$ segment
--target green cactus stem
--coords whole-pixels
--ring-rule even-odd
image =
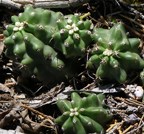
[[[144,86],[144,68],[140,73],[140,79],[143,86]]]
[[[59,100],[57,101],[57,105],[60,110],[62,113],[63,114],[55,119],[55,123],[63,127],[62,128],[62,129],[65,134],[80,134],[95,133],[95,132],[99,134],[102,133],[104,133],[104,129],[103,127],[106,123],[106,122],[110,120],[112,116],[109,114],[109,110],[105,108],[103,101],[104,99],[104,95],[100,94],[99,95],[93,94],[91,94],[86,97],[81,98],[76,92],[73,92],[71,95],[71,101],[65,100]]]
[[[34,9],[32,6],[26,6],[26,7],[23,13],[21,13],[17,16],[11,16],[12,24],[8,25],[5,31],[4,32],[5,37],[4,44],[5,44],[7,48],[5,53],[8,57],[21,63],[23,67],[29,68],[28,75],[32,75],[34,74],[42,81],[54,81],[61,80],[69,75],[69,70],[68,72],[67,66],[61,58],[55,49],[51,47],[51,41],[54,33],[58,30],[57,21],[59,20],[63,20],[64,18],[63,14],[59,12],[54,12],[50,10],[46,10],[39,8]]]
[[[51,79],[56,81],[57,79],[61,80],[61,78],[65,78],[74,74],[70,70],[70,68],[73,68],[69,62],[73,62],[66,57],[71,57],[72,59],[78,56],[81,57],[85,54],[86,49],[92,40],[91,37],[91,33],[93,26],[92,22],[88,20],[82,21],[79,16],[71,15],[65,16],[59,12],[54,12],[50,10],[46,10],[39,8],[34,9],[31,5],[27,5],[23,13],[21,13],[17,16],[11,16],[12,24],[8,25],[4,33],[5,37],[4,43],[6,46],[6,54],[9,58],[18,60],[22,65],[27,67],[31,73],[31,75],[34,74],[42,81],[47,79]]]
[[[84,20],[86,21],[81,20],[79,15],[67,15],[64,20],[58,20],[57,23],[59,29],[53,36],[55,44],[54,43],[54,48],[57,49],[62,52],[65,56],[69,58],[70,57],[74,57],[83,56],[86,52],[87,47],[89,46],[92,41],[91,37],[93,28],[93,25],[91,21],[89,20]]]
[[[116,24],[110,29],[96,28],[93,35],[93,38],[96,43],[94,47],[93,47],[91,51],[91,55],[88,61],[87,62],[87,67],[89,68],[96,69],[96,77],[100,79],[103,78],[107,78],[109,79],[119,81],[117,82],[121,83],[125,82],[127,77],[127,73],[132,70],[136,70],[144,68],[144,60],[140,57],[138,49],[140,42],[141,41],[137,38],[128,38],[125,31],[124,26],[120,23]]]

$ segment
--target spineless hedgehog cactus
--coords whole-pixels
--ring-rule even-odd
[[[63,114],[55,119],[55,123],[63,127],[62,128],[62,129],[65,134],[83,134],[94,133],[103,134],[104,132],[104,126],[105,126],[107,122],[111,120],[112,116],[109,112],[110,112],[108,108],[107,109],[104,103],[104,98],[105,98],[103,94],[97,94],[99,95],[93,94],[91,94],[86,97],[81,98],[78,93],[74,92],[71,95],[71,101],[65,100],[57,100],[57,105],[60,110],[62,113]]]

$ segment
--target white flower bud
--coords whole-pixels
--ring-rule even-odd
[[[79,30],[79,28],[78,27],[74,27],[73,29],[75,32]]]
[[[14,27],[13,30],[14,32],[15,30],[15,32],[19,30],[19,28],[18,27]]]
[[[83,23],[83,21],[79,21],[78,23],[79,25]]]
[[[22,30],[23,28],[24,27],[19,27],[19,30]]]
[[[19,22],[15,22],[15,26],[18,27],[22,26],[21,25],[21,23]]]
[[[70,20],[69,18],[67,21],[68,24],[71,24],[72,22],[71,18]]]
[[[70,113],[69,116],[72,116],[70,117],[74,116],[74,113]]]
[[[72,27],[70,25],[66,25],[66,29],[71,29]]]
[[[80,114],[77,112],[75,112],[75,116],[78,116]]]
[[[72,112],[74,112],[74,109],[72,108],[69,110]]]
[[[71,36],[74,32],[74,30],[72,28],[70,31],[69,29],[69,33]]]
[[[77,26],[76,25],[74,22],[72,25],[73,28]]]

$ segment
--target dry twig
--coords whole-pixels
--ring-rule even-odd
[[[10,8],[21,9],[24,5],[31,4],[35,7],[48,8],[66,8],[79,6],[83,4],[88,2],[90,0],[0,0],[0,5],[2,5]]]

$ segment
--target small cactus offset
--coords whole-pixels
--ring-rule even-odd
[[[76,15],[69,15],[65,16],[64,20],[60,19],[57,21],[58,29],[59,29],[53,36],[55,42],[54,47],[54,48],[59,50],[67,57],[74,57],[81,56],[85,55],[87,47],[89,46],[92,41],[91,37],[93,28],[93,25],[91,21],[89,20],[85,20],[84,22],[78,14],[74,14]]]
[[[57,101],[57,105],[60,110],[62,113],[63,114],[55,119],[55,123],[63,127],[62,128],[62,129],[65,134],[81,134],[96,133],[100,134],[104,133],[104,129],[103,127],[106,123],[106,122],[110,120],[112,116],[109,114],[109,110],[105,108],[104,101],[103,103],[104,97],[104,95],[100,94],[99,95],[93,94],[91,94],[86,97],[81,98],[76,92],[73,92],[71,95],[71,101],[65,100],[59,100]]]
[[[96,77],[101,79],[102,78],[106,78],[110,79],[115,80],[121,83],[125,82],[125,81],[127,77],[127,72],[132,70],[135,69],[140,69],[144,68],[144,60],[139,56],[138,47],[140,43],[140,40],[137,38],[128,38],[125,31],[124,26],[120,23],[116,24],[110,29],[111,30],[100,28],[96,28],[93,35],[93,38],[96,43],[91,52],[91,56],[87,62],[87,67],[90,68],[96,69]]]

